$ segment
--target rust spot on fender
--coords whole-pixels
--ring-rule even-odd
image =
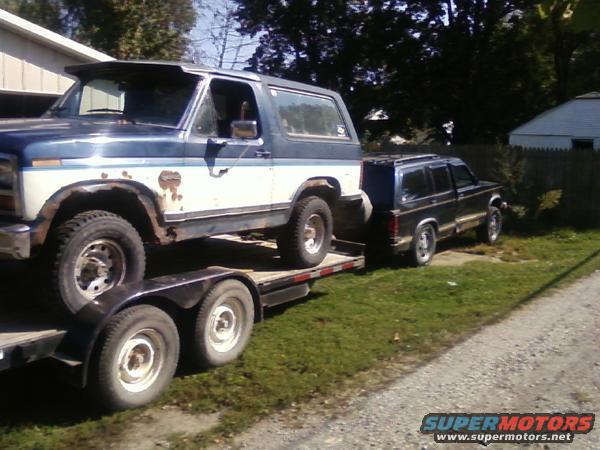
[[[103,172],[101,175],[102,180],[103,179],[107,179],[108,178],[108,174]]]
[[[122,174],[123,178],[125,178],[131,180],[133,178],[127,171],[123,171]]]
[[[163,171],[159,176],[159,184],[160,188],[171,193],[171,201],[175,202],[182,199],[183,197],[177,193],[182,181],[180,173],[172,171]]]

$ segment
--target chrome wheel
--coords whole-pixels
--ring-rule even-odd
[[[321,249],[325,239],[326,229],[324,219],[318,214],[312,214],[307,221],[304,228],[304,245],[307,252],[311,254],[317,254]]]
[[[88,299],[91,300],[105,292],[122,283],[125,277],[126,271],[126,260],[124,252],[119,244],[112,240],[108,239],[99,239],[87,245],[81,252],[79,256],[76,260],[74,272],[77,287],[82,295]]]
[[[143,392],[153,385],[158,377],[163,367],[164,361],[165,342],[161,334],[152,329],[144,329],[131,336],[126,342],[119,353],[118,362],[118,379],[123,388],[129,392],[134,393]]]
[[[430,259],[432,255],[432,252],[435,241],[433,236],[430,230],[425,229],[420,232],[416,245],[416,249],[417,255],[422,261],[426,261]]]
[[[208,338],[210,346],[217,352],[224,353],[231,351],[237,344],[240,339],[243,329],[243,325],[244,311],[242,303],[236,298],[229,298],[216,306],[211,313],[208,328]]]
[[[501,220],[498,213],[493,213],[490,217],[488,223],[488,231],[489,241],[495,242],[499,236],[501,229]]]

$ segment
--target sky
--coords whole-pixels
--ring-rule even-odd
[[[194,61],[200,63],[214,67],[221,66],[228,69],[241,69],[246,65],[246,61],[251,57],[258,43],[258,39],[240,35],[235,30],[238,26],[237,22],[230,22],[226,48],[223,53],[225,38],[223,31],[226,20],[227,11],[233,11],[234,3],[230,0],[201,0],[198,8],[199,14],[197,23],[191,34],[194,51]]]

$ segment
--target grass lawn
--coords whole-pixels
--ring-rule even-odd
[[[505,235],[496,249],[476,245],[467,237],[448,242],[447,246],[500,256],[506,263],[471,263],[458,267],[430,267],[417,269],[385,266],[372,267],[363,272],[333,277],[319,282],[308,299],[290,307],[277,309],[266,321],[256,326],[251,343],[245,354],[234,364],[212,371],[178,377],[162,400],[161,405],[176,405],[185,410],[196,412],[222,411],[222,424],[210,436],[200,435],[194,440],[173,439],[177,445],[195,447],[220,434],[226,435],[246,427],[263,415],[321,394],[330,394],[351,377],[398,355],[413,359],[423,359],[442,350],[483,325],[503,316],[516,306],[557,286],[600,268],[600,231],[578,232],[563,230],[550,234],[530,237]],[[87,406],[79,393],[48,378],[42,367],[32,367],[0,375],[0,447],[48,449],[75,448],[107,448],[112,441],[118,446],[118,435],[127,432],[127,423],[142,413],[137,411],[104,416]]]

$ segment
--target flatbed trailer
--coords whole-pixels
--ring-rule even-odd
[[[198,259],[199,270],[157,277],[118,287],[91,302],[68,321],[55,320],[42,310],[29,309],[0,316],[0,372],[41,360],[49,360],[76,388],[87,388],[107,408],[117,410],[141,406],[155,400],[168,386],[181,359],[200,367],[220,366],[236,359],[247,345],[253,324],[262,320],[266,308],[303,298],[309,294],[312,283],[321,278],[364,267],[363,245],[334,240],[332,250],[318,267],[307,269],[283,270],[274,243],[256,240],[250,241],[231,236],[208,239],[201,247],[202,254]]]

